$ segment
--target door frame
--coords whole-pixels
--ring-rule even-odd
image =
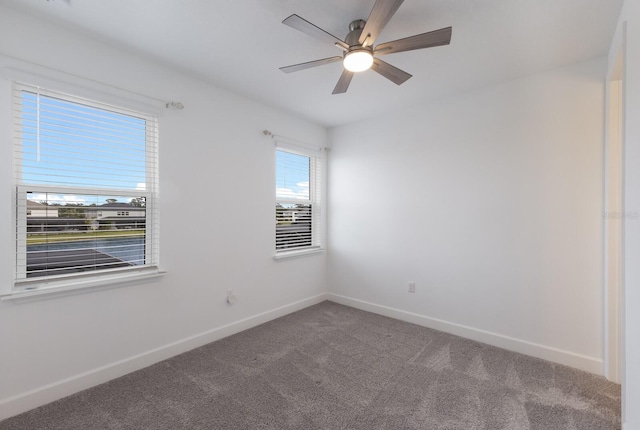
[[[604,349],[604,376],[614,382],[620,383],[622,379],[623,337],[623,268],[624,264],[623,245],[624,225],[626,215],[624,201],[624,134],[625,42],[626,37],[623,31],[623,37],[613,64],[608,72],[606,82],[606,112],[604,164],[605,181],[604,186]]]

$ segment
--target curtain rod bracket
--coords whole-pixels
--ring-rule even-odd
[[[167,109],[177,110],[181,110],[185,108],[184,107],[183,103],[179,102],[169,102],[165,105]]]

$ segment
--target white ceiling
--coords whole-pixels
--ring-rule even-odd
[[[345,38],[351,20],[367,18],[375,0],[70,0],[67,8],[62,0],[0,0],[1,4],[59,23],[133,52],[142,54],[207,81],[213,84],[301,115],[325,126],[335,126],[510,79],[605,55],[612,37],[622,0],[406,0],[378,38],[377,44],[453,25],[452,42],[448,46],[388,55],[384,60],[412,74],[412,78],[402,85],[397,86],[371,70],[355,75],[347,94],[331,95],[341,72],[341,62],[289,74],[282,73],[278,67],[342,54],[340,50],[281,24],[284,18],[295,13],[340,38]]]

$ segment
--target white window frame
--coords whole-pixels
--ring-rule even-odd
[[[13,188],[15,207],[12,226],[15,240],[13,266],[13,282],[11,292],[2,296],[1,300],[11,300],[56,293],[67,294],[75,290],[98,287],[124,285],[162,275],[159,266],[159,231],[158,186],[159,179],[158,164],[158,114],[154,112],[145,113],[136,107],[129,109],[130,102],[122,98],[121,108],[110,96],[106,102],[101,102],[99,96],[88,98],[70,95],[68,91],[61,92],[54,89],[40,90],[44,94],[48,93],[73,103],[79,103],[118,113],[129,114],[134,113],[147,121],[151,121],[151,127],[147,127],[146,146],[147,153],[146,164],[146,190],[132,190],[115,188],[75,187],[54,186],[42,184],[22,184],[17,178],[21,177],[20,164],[17,160],[16,148],[21,146],[21,130],[20,121],[13,121],[12,140]],[[22,265],[18,264],[18,259],[26,259],[27,215],[26,203],[27,192],[43,193],[70,194],[115,195],[134,198],[141,197],[146,198],[145,249],[145,264],[128,268],[107,269],[75,274],[55,275],[32,278],[26,278],[26,264]],[[13,81],[12,86],[12,119],[16,106],[16,94],[23,90],[32,91],[36,86]],[[88,90],[80,88],[79,94],[86,94]]]
[[[326,186],[327,148],[314,147],[297,142],[293,142],[280,138],[275,140],[274,160],[278,150],[310,158],[310,172],[309,199],[280,199],[276,197],[274,207],[278,204],[308,204],[312,206],[312,237],[311,246],[279,250],[275,249],[276,245],[276,232],[274,228],[274,245],[275,253],[273,259],[278,260],[325,252],[326,230],[326,203]],[[274,195],[275,193],[275,177],[274,173]]]

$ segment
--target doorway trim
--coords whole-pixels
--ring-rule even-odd
[[[624,121],[625,55],[626,28],[623,28],[622,40],[612,65],[607,75],[606,86],[606,105],[604,187],[604,301],[604,376],[613,382],[620,383],[622,379],[623,339],[623,238],[625,217],[624,192]]]

